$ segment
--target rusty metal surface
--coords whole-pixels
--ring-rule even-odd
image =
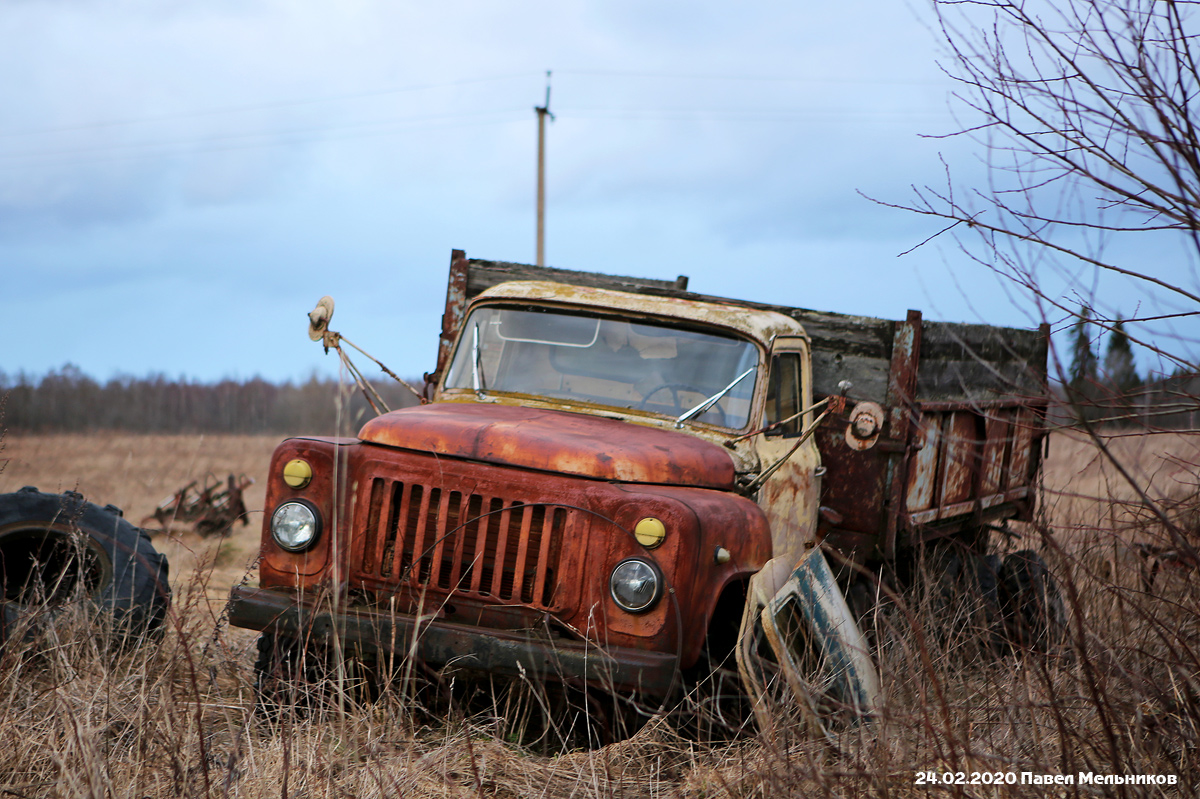
[[[1026,485],[1030,482],[1030,471],[1033,464],[1031,451],[1035,432],[1041,428],[1033,410],[1029,408],[1019,408],[1014,417],[1011,450],[1004,488],[1010,489]]]
[[[599,479],[724,489],[733,489],[734,464],[728,450],[685,433],[633,425],[609,419],[557,411],[493,404],[438,403],[400,410],[370,420],[360,431],[360,439],[371,443],[491,463]]]
[[[341,578],[352,596],[403,613],[422,613],[450,622],[516,630],[547,622],[584,640],[681,655],[686,667],[699,656],[708,621],[724,586],[755,573],[771,555],[770,531],[762,511],[748,499],[717,490],[604,482],[357,443],[315,441],[292,438],[277,450],[268,489],[267,516],[278,502],[301,497],[317,505],[325,520],[334,518],[333,481],[326,479],[299,490],[287,488],[277,473],[293,456],[310,458],[316,474],[332,473],[335,457],[345,470],[338,484],[346,487],[340,505],[341,531],[353,533],[338,544],[332,532],[307,553],[290,553],[277,548],[264,524],[260,584],[263,588],[302,589],[308,594],[330,587],[337,551]],[[636,615],[619,610],[606,589],[612,567],[630,556],[644,557],[659,566],[670,590],[652,611]],[[664,542],[652,551],[645,550],[631,533],[638,520],[650,516],[663,520],[667,533]],[[728,562],[718,562],[713,555],[722,546],[731,554]]]
[[[605,310],[635,317],[639,315],[662,317],[733,330],[764,344],[779,336],[805,337],[803,326],[793,319],[780,313],[709,301],[697,301],[672,297],[650,296],[590,287],[540,281],[516,281],[501,284],[482,293],[476,301],[503,299],[532,301],[542,305],[559,303]]]
[[[960,516],[975,523],[1029,514],[1032,504],[1029,493],[1018,491],[1039,468],[1034,448],[1041,440],[1040,420],[1031,414],[1030,439],[1016,442],[1016,449],[1029,457],[1012,463],[1013,444],[1005,445],[1003,490],[990,495],[981,490],[984,450],[991,438],[983,429],[985,416],[1041,400],[1037,394],[1016,395],[995,385],[983,393],[967,387],[954,391],[955,376],[967,365],[1003,360],[1007,371],[1026,369],[1017,385],[1033,387],[1044,368],[1045,343],[1038,332],[931,323],[936,331],[928,356],[922,346],[926,324],[918,311],[911,311],[902,323],[768,306],[651,287],[634,287],[621,292],[546,282],[523,282],[497,285],[481,296],[558,303],[594,304],[631,314],[674,314],[707,324],[722,323],[753,337],[782,334],[777,311],[842,332],[822,339],[828,364],[813,353],[814,386],[861,355],[867,396],[874,396],[876,383],[885,406],[887,424],[874,450],[859,454],[847,452],[844,421],[835,434],[823,428],[816,437],[825,473],[820,502],[841,512],[845,521],[820,530],[831,544],[856,557],[894,557],[898,549],[926,534],[915,529],[934,520],[943,532],[952,516]],[[733,448],[738,473],[754,473],[754,453],[739,444]],[[936,430],[919,431],[924,411],[936,411]],[[929,437],[940,449],[921,449],[921,437]],[[863,399],[863,387],[855,383],[851,397]],[[919,384],[935,396],[920,397]],[[815,371],[834,369],[822,379]],[[986,454],[996,461],[995,445]],[[769,506],[774,497],[759,496]],[[1001,345],[1011,338],[1011,349]],[[875,541],[864,549],[863,540]]]
[[[878,555],[876,549],[885,524],[884,514],[886,463],[889,456],[878,447],[863,451],[855,451],[845,445],[844,431],[846,423],[844,419],[826,421],[818,431],[815,438],[826,473],[823,478],[821,504],[830,507],[841,517],[838,523],[824,530],[824,540],[855,560],[861,560]],[[871,542],[870,546],[863,547],[864,537]]]
[[[377,474],[371,480],[367,517],[361,529],[361,551],[350,568],[364,583],[405,585],[418,589],[438,589],[485,601],[516,603],[543,610],[559,611],[577,598],[572,589],[579,558],[563,557],[564,538],[582,542],[587,523],[576,509],[524,501],[503,486],[471,485],[471,491],[442,489],[417,475],[403,479],[389,479]],[[562,587],[565,565],[568,579]]]
[[[357,442],[353,439],[312,437],[287,439],[278,446],[273,455],[267,478],[260,555],[260,585],[290,585],[297,589],[317,588],[330,564],[335,539],[342,531],[334,524],[335,496],[346,496],[347,451]],[[304,499],[313,503],[325,523],[325,529],[312,548],[304,552],[289,552],[275,545],[270,534],[271,514],[280,503],[291,499]],[[292,458],[304,458],[313,468],[313,479],[302,489],[291,488],[283,481],[283,467]]]
[[[463,250],[453,250],[451,256],[446,302],[441,322],[442,326],[439,342],[435,372],[426,375],[427,383],[436,383],[438,378],[442,374],[465,316],[468,298],[467,292],[469,265]]]
[[[570,681],[585,680],[604,687],[643,692],[652,696],[666,696],[673,686],[678,662],[674,654],[611,646],[599,647],[589,642],[569,640],[536,630],[522,634],[437,620],[418,624],[413,616],[354,606],[339,614],[314,606],[310,599],[299,600],[289,591],[235,587],[230,598],[230,622],[236,626],[292,635],[327,644],[336,641],[347,647],[362,646],[403,656],[413,654],[430,665],[482,671],[516,677]]]
[[[981,460],[980,449],[982,436],[977,432],[977,422],[983,422],[977,415],[966,411],[947,413],[944,422],[943,444],[944,450],[944,465],[940,492],[941,504],[947,506],[959,504],[972,496],[976,474]]]
[[[899,526],[898,512],[901,507],[906,480],[907,452],[913,433],[911,421],[915,418],[914,404],[922,343],[923,322],[920,311],[909,310],[905,322],[896,322],[893,342],[886,403],[889,409],[888,436],[896,443],[887,460],[885,525],[881,548],[884,558],[890,558],[896,555]]]
[[[934,504],[938,467],[941,461],[942,445],[941,416],[936,414],[922,414],[917,424],[917,431],[914,437],[915,452],[911,458],[907,478],[907,486],[905,508],[909,511],[922,511],[930,508]]]
[[[1041,421],[1035,409],[1023,406],[990,406],[978,409],[959,407],[956,411],[940,402],[933,411],[922,404],[915,444],[916,450],[910,458],[903,519],[912,543],[942,534],[953,527],[947,521],[962,517],[975,524],[1027,514],[1033,494],[1033,479],[1037,464],[1032,459],[1040,441]],[[921,526],[939,524],[938,530],[922,531]]]
[[[897,548],[1008,518],[1029,518],[1035,497],[1034,484],[1038,463],[1035,459],[1044,429],[1036,408],[1010,404],[976,409],[957,404],[939,403],[930,411],[922,402],[913,406],[915,433],[907,450],[904,488],[895,515]],[[885,454],[873,451],[853,453],[839,443],[836,433],[830,429],[817,436],[828,472],[825,480],[829,487],[821,500],[844,517],[824,533],[826,542],[847,555],[871,550],[870,541],[878,542],[892,520],[887,517]]]
[[[831,713],[846,713],[861,718],[877,712],[881,697],[880,682],[867,643],[852,614],[820,549],[811,549],[797,561],[789,574],[782,572],[778,558],[752,579],[747,605],[742,619],[736,656],[740,674],[762,731],[772,731],[774,722],[764,678],[773,672],[772,664],[764,664],[759,641],[762,633],[775,656],[774,660],[802,710],[805,724],[814,732],[828,733],[825,724]]]
[[[813,538],[818,506],[825,504],[824,541],[859,559],[895,556],[898,547],[994,519],[1028,513],[1043,427],[1027,396],[961,388],[962,374],[985,374],[993,360],[1003,359],[1004,374],[1045,369],[1022,354],[1032,334],[977,326],[931,326],[928,338],[919,311],[896,322],[722,300],[647,281],[561,272],[565,282],[523,281],[471,286],[519,265],[481,265],[455,250],[452,260],[436,368],[426,389],[449,401],[398,411],[366,423],[358,440],[288,439],[277,449],[269,472],[259,589],[234,591],[234,624],[333,634],[343,641],[416,654],[431,665],[459,662],[495,673],[583,679],[602,685],[666,692],[677,670],[695,665],[724,588],[755,591],[773,556],[790,579],[793,617],[803,617],[838,676],[854,671],[842,633],[858,632]],[[790,338],[807,354],[810,341],[801,320],[814,325],[813,368],[804,374],[803,408],[834,375],[861,382],[849,397],[883,403],[883,419],[862,419],[861,441],[879,441],[860,452],[847,445],[845,399],[778,478],[755,494],[753,478],[791,446],[789,439],[743,436],[699,424],[676,432],[672,420],[515,394],[494,400],[463,389],[443,393],[438,381],[475,295],[479,301],[591,309],[628,318],[672,318],[684,326],[724,328],[758,343],[760,375],[765,375],[771,350]],[[622,611],[609,593],[608,580],[617,562],[643,557],[660,571],[666,587],[658,604],[640,615]],[[312,502],[325,528],[308,552],[288,552],[276,546],[268,530],[271,511],[289,498]],[[295,490],[282,481],[282,464],[299,456],[313,464],[311,484]],[[638,543],[632,528],[647,516],[661,520],[666,537],[652,552]],[[843,681],[842,700],[866,708],[872,701],[868,675]],[[777,602],[768,621],[777,651],[790,647]],[[766,380],[755,388],[753,407],[760,418],[766,399]],[[796,540],[808,547],[800,558],[778,556]],[[791,667],[788,682],[810,677]],[[751,418],[742,430],[756,429],[763,419]]]
[[[1003,489],[1005,459],[1009,451],[1009,438],[1014,408],[997,409],[985,417],[985,440],[982,451],[980,470],[980,496],[985,497],[992,496]]]

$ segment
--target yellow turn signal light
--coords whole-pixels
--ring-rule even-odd
[[[635,526],[634,533],[638,542],[647,549],[653,549],[661,545],[665,538],[666,532],[664,522],[651,516],[640,520]]]
[[[286,464],[283,470],[283,478],[286,484],[294,489],[300,489],[305,487],[311,482],[313,475],[313,471],[311,466],[307,461],[298,458],[290,461]]]

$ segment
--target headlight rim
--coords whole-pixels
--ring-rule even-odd
[[[298,553],[306,551],[312,548],[320,538],[323,531],[322,515],[317,507],[310,501],[300,498],[286,500],[278,504],[272,512],[269,527],[272,540],[279,548],[291,553]],[[292,546],[284,543],[276,533],[276,518],[280,511],[291,504],[304,508],[312,514],[314,521],[314,532],[309,540],[298,546]]]
[[[611,569],[609,581],[609,593],[611,598],[620,609],[630,614],[641,615],[649,612],[658,606],[665,592],[665,581],[662,571],[654,561],[641,556],[629,556],[620,561]],[[625,605],[616,594],[614,584],[618,571],[624,565],[631,562],[636,562],[649,566],[655,578],[655,590],[651,599],[643,606],[639,608],[632,608]]]

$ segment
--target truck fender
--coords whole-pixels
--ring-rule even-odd
[[[875,714],[881,699],[879,679],[866,642],[819,547],[808,550],[791,566],[786,558],[774,558],[751,578],[741,624],[737,654],[739,672],[761,729],[768,732],[773,726],[768,697],[772,682],[785,686],[796,698],[806,725],[814,732],[827,734],[826,723],[833,710],[861,719]]]

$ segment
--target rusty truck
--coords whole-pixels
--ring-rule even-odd
[[[908,558],[930,542],[954,541],[983,558],[990,529],[1033,516],[1045,424],[1047,331],[927,321],[915,310],[896,321],[713,297],[687,291],[687,280],[646,280],[474,259],[454,250],[435,370],[427,374],[423,404],[372,417],[353,437],[294,437],[279,444],[270,466],[257,585],[233,589],[231,624],[261,631],[257,668],[262,691],[273,674],[299,675],[295,660],[318,648],[418,661],[429,672],[456,670],[599,687],[610,693],[659,699],[676,694],[698,673],[724,668],[758,701],[772,675],[787,682],[816,714],[821,700],[869,714],[880,691],[867,643],[844,596],[873,596],[860,588],[876,565]],[[313,316],[313,337],[328,336],[327,317]]]

